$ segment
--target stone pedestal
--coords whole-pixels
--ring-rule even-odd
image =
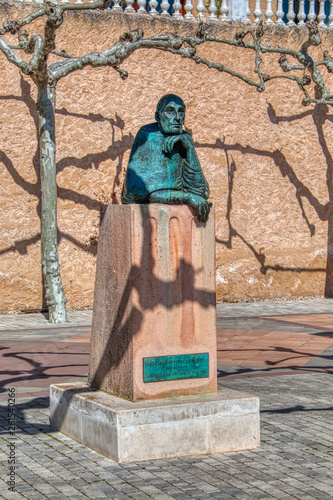
[[[110,206],[103,208],[98,249],[88,386],[82,383],[54,385],[50,388],[51,423],[55,428],[105,456],[119,462],[126,462],[247,450],[259,447],[259,398],[225,389],[217,393],[215,291],[215,254],[214,213],[210,214],[207,224],[198,223],[189,206],[147,205]]]
[[[88,384],[107,393],[133,401],[208,394],[216,394],[216,328],[215,305],[215,239],[213,210],[206,224],[199,223],[188,205],[114,205],[103,208],[98,249]]]
[[[134,403],[94,389],[79,382],[74,384],[59,384],[51,386],[50,399],[51,425],[65,434],[108,458],[120,463],[133,462],[141,460],[164,459],[168,458],[250,450],[259,447],[259,398],[224,388],[214,396],[179,398],[172,400],[144,401]]]

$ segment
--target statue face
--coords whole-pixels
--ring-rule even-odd
[[[185,116],[185,109],[184,105],[179,102],[172,100],[167,103],[163,109],[159,114],[159,120],[158,120],[161,130],[166,134],[180,134],[182,131],[182,127],[184,122]]]

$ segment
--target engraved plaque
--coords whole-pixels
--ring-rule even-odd
[[[143,369],[144,383],[183,379],[204,378],[209,378],[209,353],[200,353],[196,354],[178,355],[143,358]]]

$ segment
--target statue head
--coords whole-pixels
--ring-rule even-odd
[[[181,134],[184,121],[185,117],[185,105],[183,101],[179,96],[173,94],[169,94],[162,97],[158,103],[156,109],[155,118],[158,124],[161,131],[166,134]]]

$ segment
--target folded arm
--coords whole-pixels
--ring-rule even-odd
[[[149,196],[149,203],[176,204],[188,204],[194,209],[198,219],[201,222],[206,222],[208,218],[209,212],[212,204],[200,196],[192,193],[185,192],[174,190],[161,190],[153,192]]]

